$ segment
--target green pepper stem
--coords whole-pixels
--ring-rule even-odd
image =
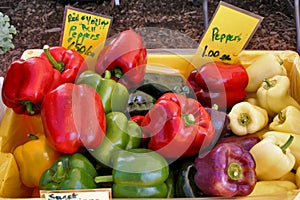
[[[182,117],[185,123],[186,128],[187,127],[195,123],[195,119],[194,115],[190,114],[183,114]]]
[[[113,182],[113,176],[111,175],[107,175],[105,176],[98,176],[94,178],[95,183],[100,183],[109,182]]]
[[[104,75],[104,79],[110,79],[111,77],[111,72],[109,70],[105,70]]]
[[[292,135],[291,134],[288,140],[287,140],[285,144],[284,144],[280,147],[284,154],[285,152],[286,154],[286,149],[291,145],[294,139],[294,136]]]
[[[227,171],[227,175],[233,180],[239,180],[241,177],[242,172],[243,174],[243,170],[240,164],[235,162],[233,162],[229,164]]]
[[[238,122],[241,126],[246,127],[251,123],[251,119],[249,115],[250,114],[245,113],[241,113],[238,119]]]
[[[122,68],[115,68],[115,69],[111,71],[113,76],[114,76],[119,79],[122,77],[123,73],[121,69]]]
[[[219,110],[219,106],[217,104],[213,104],[212,109],[219,111],[217,110]]]
[[[280,65],[283,65],[284,63],[283,59],[278,56],[276,56],[277,60]]]
[[[58,183],[62,182],[65,178],[65,171],[62,161],[59,161],[57,164],[57,170],[53,176],[52,179],[54,182]]]
[[[36,113],[34,112],[33,107],[33,103],[31,101],[27,100],[23,101],[22,100],[21,104],[26,107],[26,111],[30,114],[32,115]]]
[[[272,80],[266,79],[264,79],[263,82],[267,84],[263,87],[266,89],[268,89],[274,87],[276,84],[276,80],[270,81]]]
[[[59,71],[59,72],[63,72],[64,70],[64,63],[60,61],[58,62],[54,59],[49,50],[50,47],[48,45],[44,45],[43,50],[46,56],[53,66],[53,67]]]
[[[33,134],[29,133],[28,135],[27,133],[27,137],[31,140],[38,140],[39,138],[39,137]]]

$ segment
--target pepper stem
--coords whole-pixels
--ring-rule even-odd
[[[100,183],[109,182],[113,182],[113,176],[111,175],[107,175],[105,176],[98,176],[94,178],[95,183]]]
[[[48,45],[44,45],[43,50],[46,56],[51,63],[55,69],[56,69],[60,72],[63,72],[64,70],[64,63],[60,61],[59,62],[54,59],[49,50],[50,47]]]
[[[31,140],[38,140],[39,138],[39,137],[33,134],[29,133],[28,135],[27,133],[27,137]]]
[[[121,69],[122,68],[115,68],[115,69],[111,71],[113,76],[114,76],[119,79],[122,77],[123,73]]]
[[[186,128],[187,127],[195,123],[195,119],[194,115],[190,114],[183,114],[182,117],[185,123]]]
[[[290,146],[294,139],[294,136],[292,135],[291,134],[288,140],[287,140],[285,144],[284,144],[280,147],[284,154],[285,152],[286,154],[286,149]]]
[[[235,162],[233,162],[229,164],[227,171],[227,175],[233,180],[239,180],[241,177],[242,172],[243,174],[243,170],[240,164]]]
[[[249,115],[246,113],[241,113],[239,117],[238,121],[241,126],[246,127],[251,123],[251,119]]]
[[[110,79],[111,77],[111,72],[109,70],[105,70],[104,75],[104,79]]]
[[[280,111],[278,114],[279,123],[281,124],[285,122],[286,118],[286,116],[284,112]]]
[[[263,82],[267,84],[263,87],[266,89],[268,89],[275,86],[276,82],[276,80],[272,80],[272,81],[268,79],[264,79]]]
[[[32,115],[36,113],[34,112],[33,107],[33,103],[31,101],[27,100],[23,101],[22,100],[21,104],[26,107],[26,111],[30,114]]]
[[[62,161],[59,161],[57,164],[57,170],[55,174],[53,175],[52,179],[54,182],[58,183],[62,182],[65,178],[65,171]]]

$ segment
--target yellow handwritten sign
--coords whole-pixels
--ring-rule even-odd
[[[203,64],[210,61],[218,61],[228,63],[235,63],[238,55],[244,48],[247,44],[255,32],[261,22],[263,18],[259,16],[254,14],[221,1],[208,28],[201,41],[195,55],[196,59],[201,60]]]
[[[79,52],[84,58],[88,59],[95,60],[97,56],[101,50],[104,46],[106,40],[109,33],[110,27],[112,22],[112,18],[107,16],[101,15],[68,6],[65,7],[63,29],[63,33],[61,36],[61,40],[60,42],[62,46],[68,49],[73,49]]]

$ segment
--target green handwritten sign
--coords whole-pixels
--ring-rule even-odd
[[[235,63],[238,55],[244,48],[252,36],[255,32],[261,22],[263,18],[259,16],[244,10],[221,1],[218,6],[218,7],[210,24],[200,43],[195,56],[200,57],[202,61],[206,59],[208,63],[209,59],[210,60],[229,63]]]
[[[101,50],[103,48],[109,32],[112,21],[111,17],[106,16],[75,8],[70,6],[66,6],[64,16],[63,31],[60,42],[62,46],[68,49],[73,49],[80,53],[84,58],[88,59],[95,60],[97,56]]]

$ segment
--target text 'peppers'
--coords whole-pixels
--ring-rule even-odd
[[[148,148],[157,151],[167,158],[178,158],[182,156],[192,156],[198,153],[200,149],[203,149],[208,146],[213,139],[215,134],[215,130],[208,113],[204,107],[195,99],[185,97],[184,95],[172,93],[165,93],[158,99],[153,107],[149,111],[142,122],[142,131],[150,137]]]
[[[46,95],[42,105],[41,115],[47,139],[56,150],[63,153],[75,153],[80,147],[95,148],[101,143],[106,131],[106,125],[104,109],[100,97],[94,88],[86,84],[78,85],[70,83],[64,83]]]

